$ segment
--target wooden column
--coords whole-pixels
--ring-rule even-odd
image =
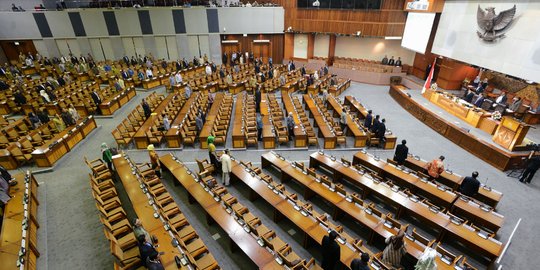
[[[315,35],[313,33],[309,33],[311,34],[308,34],[308,40],[307,55],[307,59],[313,59],[314,55],[314,49]]]
[[[285,33],[284,42],[284,60],[292,60],[292,59],[294,56],[294,34],[292,33]]]
[[[336,41],[336,35],[331,33],[329,43],[328,60],[327,64],[330,66],[333,65],[335,53]]]

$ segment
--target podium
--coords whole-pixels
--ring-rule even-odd
[[[493,137],[492,138],[494,142],[507,149],[513,151],[517,146],[521,145],[528,131],[530,126],[523,123],[518,120],[508,116],[504,116],[501,121]]]

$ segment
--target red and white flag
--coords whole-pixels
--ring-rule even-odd
[[[429,74],[426,80],[422,89],[422,94],[426,92],[425,91],[431,87],[431,82],[433,78],[433,75],[436,62],[436,58],[435,58],[430,70]]]

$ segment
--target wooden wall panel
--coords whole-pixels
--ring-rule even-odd
[[[8,60],[18,62],[19,60],[18,56],[20,52],[24,53],[26,56],[29,51],[33,55],[35,55],[37,51],[36,50],[35,46],[32,40],[21,40],[17,41],[13,40],[2,40],[4,41],[0,41],[0,45],[4,52]],[[19,42],[19,45],[15,45],[14,41],[15,42]]]
[[[405,4],[405,0],[385,0],[380,10],[332,10],[324,9],[320,10],[314,9],[297,9],[296,4],[296,0],[274,0],[274,2],[285,7],[285,28],[292,27],[293,31],[302,32],[319,32],[328,33],[351,34],[361,31],[363,36],[402,36],[406,20],[406,12],[402,10]]]
[[[254,48],[253,41],[256,40],[270,40],[269,56],[272,57],[274,63],[281,63],[283,59],[284,55],[284,34],[257,34],[255,35],[248,35],[245,37],[242,35],[221,35],[221,40],[238,40],[238,45],[229,45],[221,43],[222,51],[229,51],[224,48],[227,47],[232,47],[236,48],[242,52],[253,52]]]

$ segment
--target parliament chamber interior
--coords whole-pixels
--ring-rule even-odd
[[[534,174],[540,167],[540,67],[539,2],[531,0],[510,1],[402,0],[236,0],[191,1],[185,0],[60,0],[0,0],[0,270],[52,269],[247,269],[399,269],[406,270],[537,269],[540,258],[533,253],[538,242],[540,184]]]

